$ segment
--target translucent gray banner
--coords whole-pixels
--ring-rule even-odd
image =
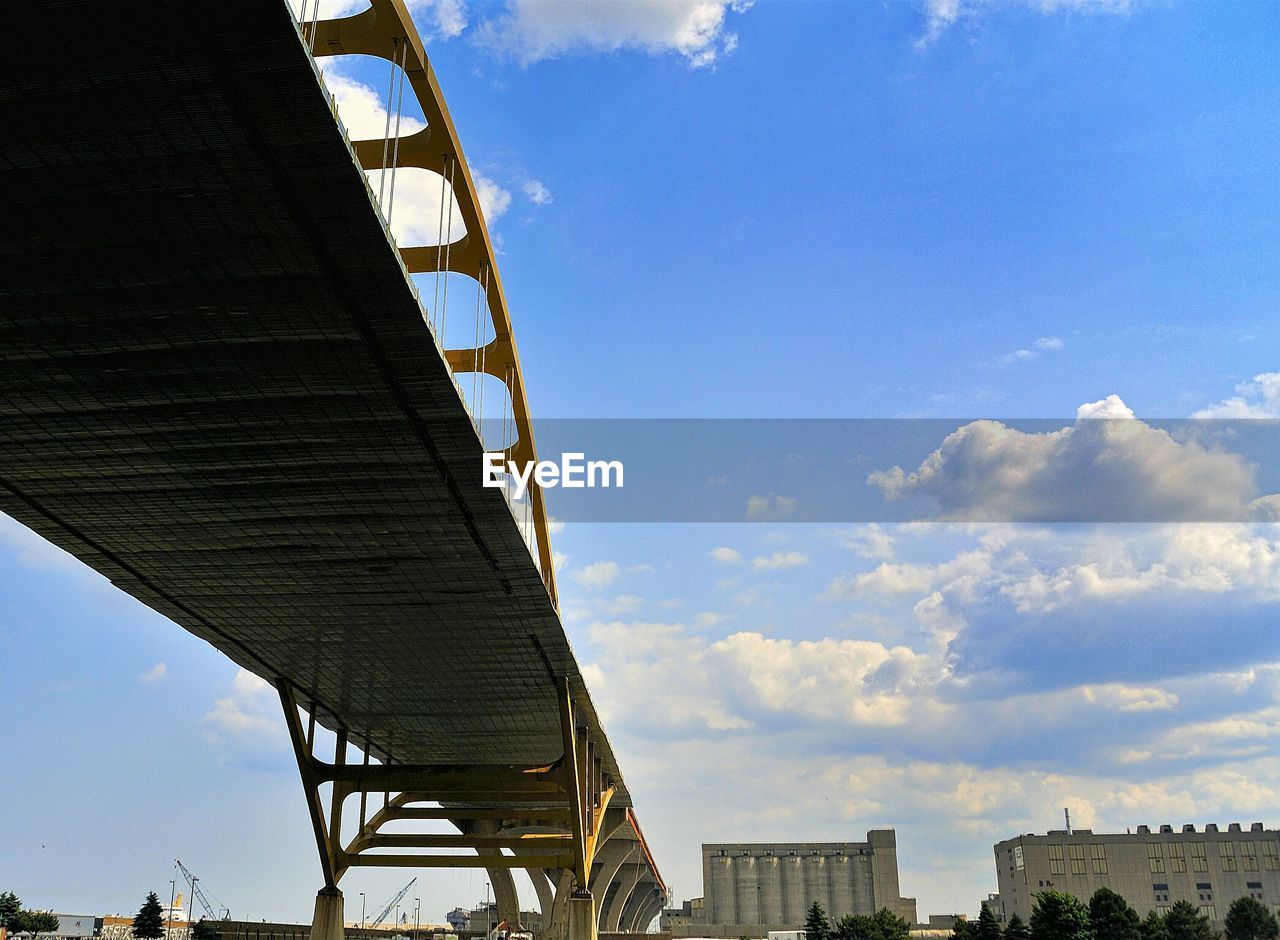
[[[711,419],[540,420],[534,425],[539,460],[557,466],[543,470],[544,480],[562,473],[569,454],[570,481],[583,478],[589,460],[621,464],[621,487],[614,472],[605,486],[598,471],[593,486],[566,487],[560,479],[543,487],[552,517],[565,522],[901,522],[913,521],[1022,522],[1239,522],[1280,520],[1280,420],[1151,420],[1080,417],[1069,419],[976,419],[721,420]],[[495,451],[500,447],[502,423],[485,421],[485,439]]]

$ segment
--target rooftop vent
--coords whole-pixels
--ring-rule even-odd
[[[1137,826],[1137,832],[1140,834],[1150,834],[1151,830],[1149,825],[1142,824]]]
[[[1260,822],[1256,822],[1251,824],[1251,832],[1263,832],[1263,824]]]
[[[1184,824],[1182,827],[1182,833],[1193,833],[1197,831],[1194,824]]]
[[[1159,831],[1161,834],[1165,834],[1172,833],[1173,829],[1171,825],[1167,824],[1161,824]]]
[[[1242,830],[1240,823],[1230,823],[1228,826],[1228,832],[1241,832]]]
[[[1216,823],[1210,823],[1205,825],[1205,833],[1216,833],[1219,831]]]

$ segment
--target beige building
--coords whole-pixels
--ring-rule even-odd
[[[894,829],[869,831],[866,842],[824,843],[704,844],[702,848],[704,896],[699,907],[672,913],[678,915],[670,920],[673,934],[685,936],[766,937],[770,930],[794,930],[802,926],[810,904],[819,903],[832,920],[853,913],[870,914],[885,906],[911,923],[916,923],[916,900],[900,896],[895,833]]]
[[[994,848],[997,872],[999,913],[1005,922],[1016,912],[1025,922],[1029,917],[1035,894],[1048,888],[1066,892],[1086,901],[1101,886],[1118,892],[1143,916],[1151,910],[1163,912],[1179,900],[1189,901],[1219,927],[1231,903],[1239,897],[1253,897],[1274,911],[1280,911],[1280,833],[1255,822],[1247,831],[1234,822],[1224,830],[1211,823],[1199,832],[1194,825],[1184,825],[1179,832],[1167,824],[1153,832],[1149,826],[1138,826],[1136,833],[1098,834],[1088,830],[1056,830],[1044,835],[1024,835],[998,843]]]

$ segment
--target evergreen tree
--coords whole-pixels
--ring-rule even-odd
[[[957,919],[954,924],[951,936],[953,940],[974,940],[976,933],[976,923],[968,921],[967,919]]]
[[[1048,890],[1036,894],[1030,922],[1030,929],[1034,940],[1093,940],[1088,911],[1078,899],[1071,895],[1053,890]]]
[[[191,940],[217,940],[218,936],[218,932],[216,928],[203,917],[191,927]]]
[[[49,911],[20,910],[13,920],[13,930],[15,934],[22,933],[34,936],[40,933],[53,933],[58,930],[59,922],[57,915]]]
[[[1139,932],[1140,940],[1169,940],[1169,936],[1162,916],[1157,911],[1151,910],[1141,922]]]
[[[1002,933],[999,924],[989,906],[984,902],[981,907],[974,931],[974,937],[978,940],[1000,940]]]
[[[165,927],[162,908],[158,898],[155,892],[150,892],[147,897],[139,912],[133,920],[132,933],[136,940],[160,940],[165,934]]]
[[[1225,918],[1225,935],[1228,940],[1276,940],[1280,935],[1280,927],[1275,916],[1261,903],[1250,897],[1242,897],[1232,903]]]
[[[1169,940],[1215,940],[1215,935],[1210,926],[1208,917],[1199,913],[1198,909],[1187,901],[1183,900],[1173,904],[1164,918],[1165,927]]]
[[[910,940],[910,925],[903,919],[895,914],[887,908],[881,908],[870,918],[871,934],[871,940]]]
[[[1090,923],[1095,936],[1107,940],[1140,940],[1140,917],[1121,895],[1105,886],[1097,890],[1089,901]]]
[[[1031,940],[1031,935],[1030,930],[1026,923],[1015,913],[1009,919],[1004,931],[1004,936],[1005,940]]]
[[[830,923],[824,909],[815,901],[808,910],[804,927],[805,940],[830,940],[832,931]]]
[[[830,937],[834,940],[871,940],[872,934],[872,927],[871,918],[865,915],[845,915],[838,920],[831,929]]]
[[[21,902],[13,892],[0,893],[0,926],[11,932],[14,928],[14,920],[21,910]]]

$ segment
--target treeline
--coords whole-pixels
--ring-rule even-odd
[[[1003,929],[985,903],[977,921],[957,922],[952,935],[955,940],[1220,940],[1224,935],[1214,930],[1208,917],[1187,901],[1178,901],[1163,915],[1153,911],[1142,919],[1120,894],[1104,887],[1095,892],[1086,905],[1074,896],[1056,891],[1045,891],[1036,895],[1030,920],[1024,923],[1015,913]],[[1253,898],[1242,897],[1230,906],[1224,922],[1226,940],[1276,940],[1280,935],[1280,924],[1266,907]]]
[[[882,908],[873,915],[847,915],[832,924],[823,908],[815,902],[809,909],[804,928],[807,940],[907,940],[910,936],[910,925],[887,908]]]
[[[21,934],[32,934],[56,931],[59,925],[58,917],[52,912],[48,911],[24,909],[19,898],[12,891],[0,893],[0,924],[10,936]]]

